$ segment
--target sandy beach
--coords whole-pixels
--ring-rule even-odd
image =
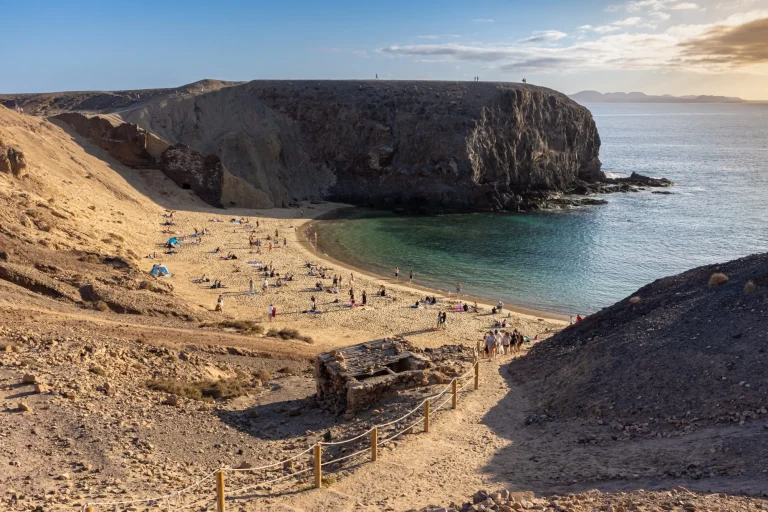
[[[313,220],[345,205],[328,203],[316,205],[303,205],[305,217],[301,217],[300,209],[180,211],[174,214],[174,225],[165,233],[162,226],[158,228],[157,245],[158,260],[145,259],[148,271],[154,263],[165,263],[173,275],[170,279],[178,293],[202,310],[213,310],[219,294],[223,295],[224,307],[222,317],[266,322],[269,328],[294,328],[315,339],[312,352],[393,335],[402,335],[422,347],[434,347],[449,343],[475,344],[488,329],[507,316],[508,328],[521,330],[527,337],[544,339],[568,323],[563,318],[507,307],[502,314],[492,315],[490,303],[468,297],[460,299],[480,305],[479,313],[455,311],[456,297],[449,298],[437,291],[407,283],[407,277],[401,274],[399,282],[350,267],[314,250],[307,239],[306,231]],[[203,236],[201,245],[183,244],[176,254],[166,254],[160,245],[173,236],[181,238],[206,228],[211,232]],[[270,287],[265,294],[261,290],[265,276],[253,262],[263,265],[272,265],[276,273],[293,276],[293,280],[278,288],[274,286],[276,278],[269,278]],[[326,289],[332,287],[333,274],[343,279],[338,294],[316,291],[315,284],[320,280]],[[367,294],[367,307],[348,307],[350,286],[354,291],[358,303],[364,290]],[[428,295],[436,295],[441,304],[413,308],[416,301]],[[441,331],[434,330],[438,311],[448,311],[447,327]],[[310,263],[326,270],[326,280],[308,274]],[[257,254],[258,248],[249,246],[249,236],[252,232],[262,240],[261,254]],[[270,304],[278,309],[274,321],[267,318]],[[211,283],[219,279],[226,288],[210,289]],[[316,297],[317,311],[309,314],[312,296]],[[381,285],[386,286],[387,298],[377,295]],[[274,239],[276,232],[279,242],[271,248],[267,235]],[[210,283],[195,283],[204,275],[210,279]],[[251,279],[256,293],[248,293]],[[246,218],[242,225],[231,221]],[[224,259],[229,253],[237,259]]]

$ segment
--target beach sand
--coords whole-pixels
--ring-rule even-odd
[[[407,283],[407,276],[400,275],[400,281],[362,272],[315,251],[306,240],[305,229],[312,220],[344,205],[328,203],[316,205],[302,205],[305,215],[301,217],[300,209],[177,211],[170,233],[163,233],[162,227],[158,227],[158,260],[146,259],[146,271],[155,263],[166,264],[173,275],[170,279],[177,293],[202,310],[213,310],[220,292],[224,297],[223,319],[262,321],[268,329],[294,328],[314,339],[314,352],[394,335],[402,335],[422,348],[458,343],[473,346],[494,323],[513,311],[508,323],[508,330],[517,329],[532,338],[537,335],[541,340],[567,325],[567,321],[549,315],[506,309],[503,314],[491,315],[491,305],[480,303],[480,313],[452,311],[457,299],[445,297],[438,292]],[[326,274],[341,276],[343,280],[338,295],[314,290],[318,277],[308,275],[307,262],[326,268]],[[160,245],[172,236],[180,237],[193,234],[195,229],[210,229],[199,246],[186,244],[174,255],[166,255]],[[265,295],[260,291],[265,276],[248,261],[259,261],[267,265],[271,264],[277,273],[294,275],[294,280],[286,286],[274,288],[275,278],[269,278],[271,287]],[[368,307],[347,308],[350,284],[359,302],[363,289],[368,293]],[[263,243],[260,256],[248,243],[248,236],[256,224],[259,220],[258,234]],[[441,297],[440,304],[417,309],[412,307],[418,299],[428,295]],[[219,279],[227,287],[219,290],[209,289],[210,283],[200,284],[192,282],[204,274],[212,281]],[[439,331],[434,329],[439,311],[448,311],[447,326]],[[280,242],[270,251],[266,235],[274,236],[277,230]],[[317,298],[317,314],[307,313],[312,295]],[[273,322],[267,317],[270,304],[278,309]],[[253,228],[231,222],[245,216]],[[389,298],[382,298],[375,293],[385,284]],[[250,279],[254,282],[255,294],[248,293]],[[329,288],[333,280],[324,278],[323,284]],[[234,260],[222,259],[229,253],[236,255]],[[218,247],[219,253],[212,253]]]

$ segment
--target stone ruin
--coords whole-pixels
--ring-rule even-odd
[[[386,339],[367,342],[318,355],[315,359],[315,375],[318,399],[331,402],[338,409],[353,413],[363,410],[377,402],[385,396],[398,391],[442,383],[447,384],[453,377],[462,373],[463,369],[456,366],[456,361],[445,362],[446,355],[456,356],[457,352],[464,359],[469,359],[468,351],[459,346],[444,347],[440,349],[428,349],[421,351],[402,338],[396,339]]]

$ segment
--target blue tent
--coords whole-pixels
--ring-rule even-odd
[[[167,245],[172,247],[173,246],[177,244],[178,244],[178,242],[177,238],[173,237],[172,237],[168,239]]]
[[[167,268],[163,265],[157,264],[155,264],[150,272],[152,276],[157,277],[168,277],[171,275]]]

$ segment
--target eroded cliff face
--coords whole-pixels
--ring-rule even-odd
[[[232,174],[255,187],[276,207],[303,200],[337,200],[359,205],[404,206],[473,211],[535,207],[554,193],[565,192],[585,183],[601,180],[598,133],[589,111],[555,90],[521,84],[457,82],[311,81],[256,81],[190,97],[171,98],[126,112],[122,116],[172,143],[183,143],[204,154],[215,154]]]

